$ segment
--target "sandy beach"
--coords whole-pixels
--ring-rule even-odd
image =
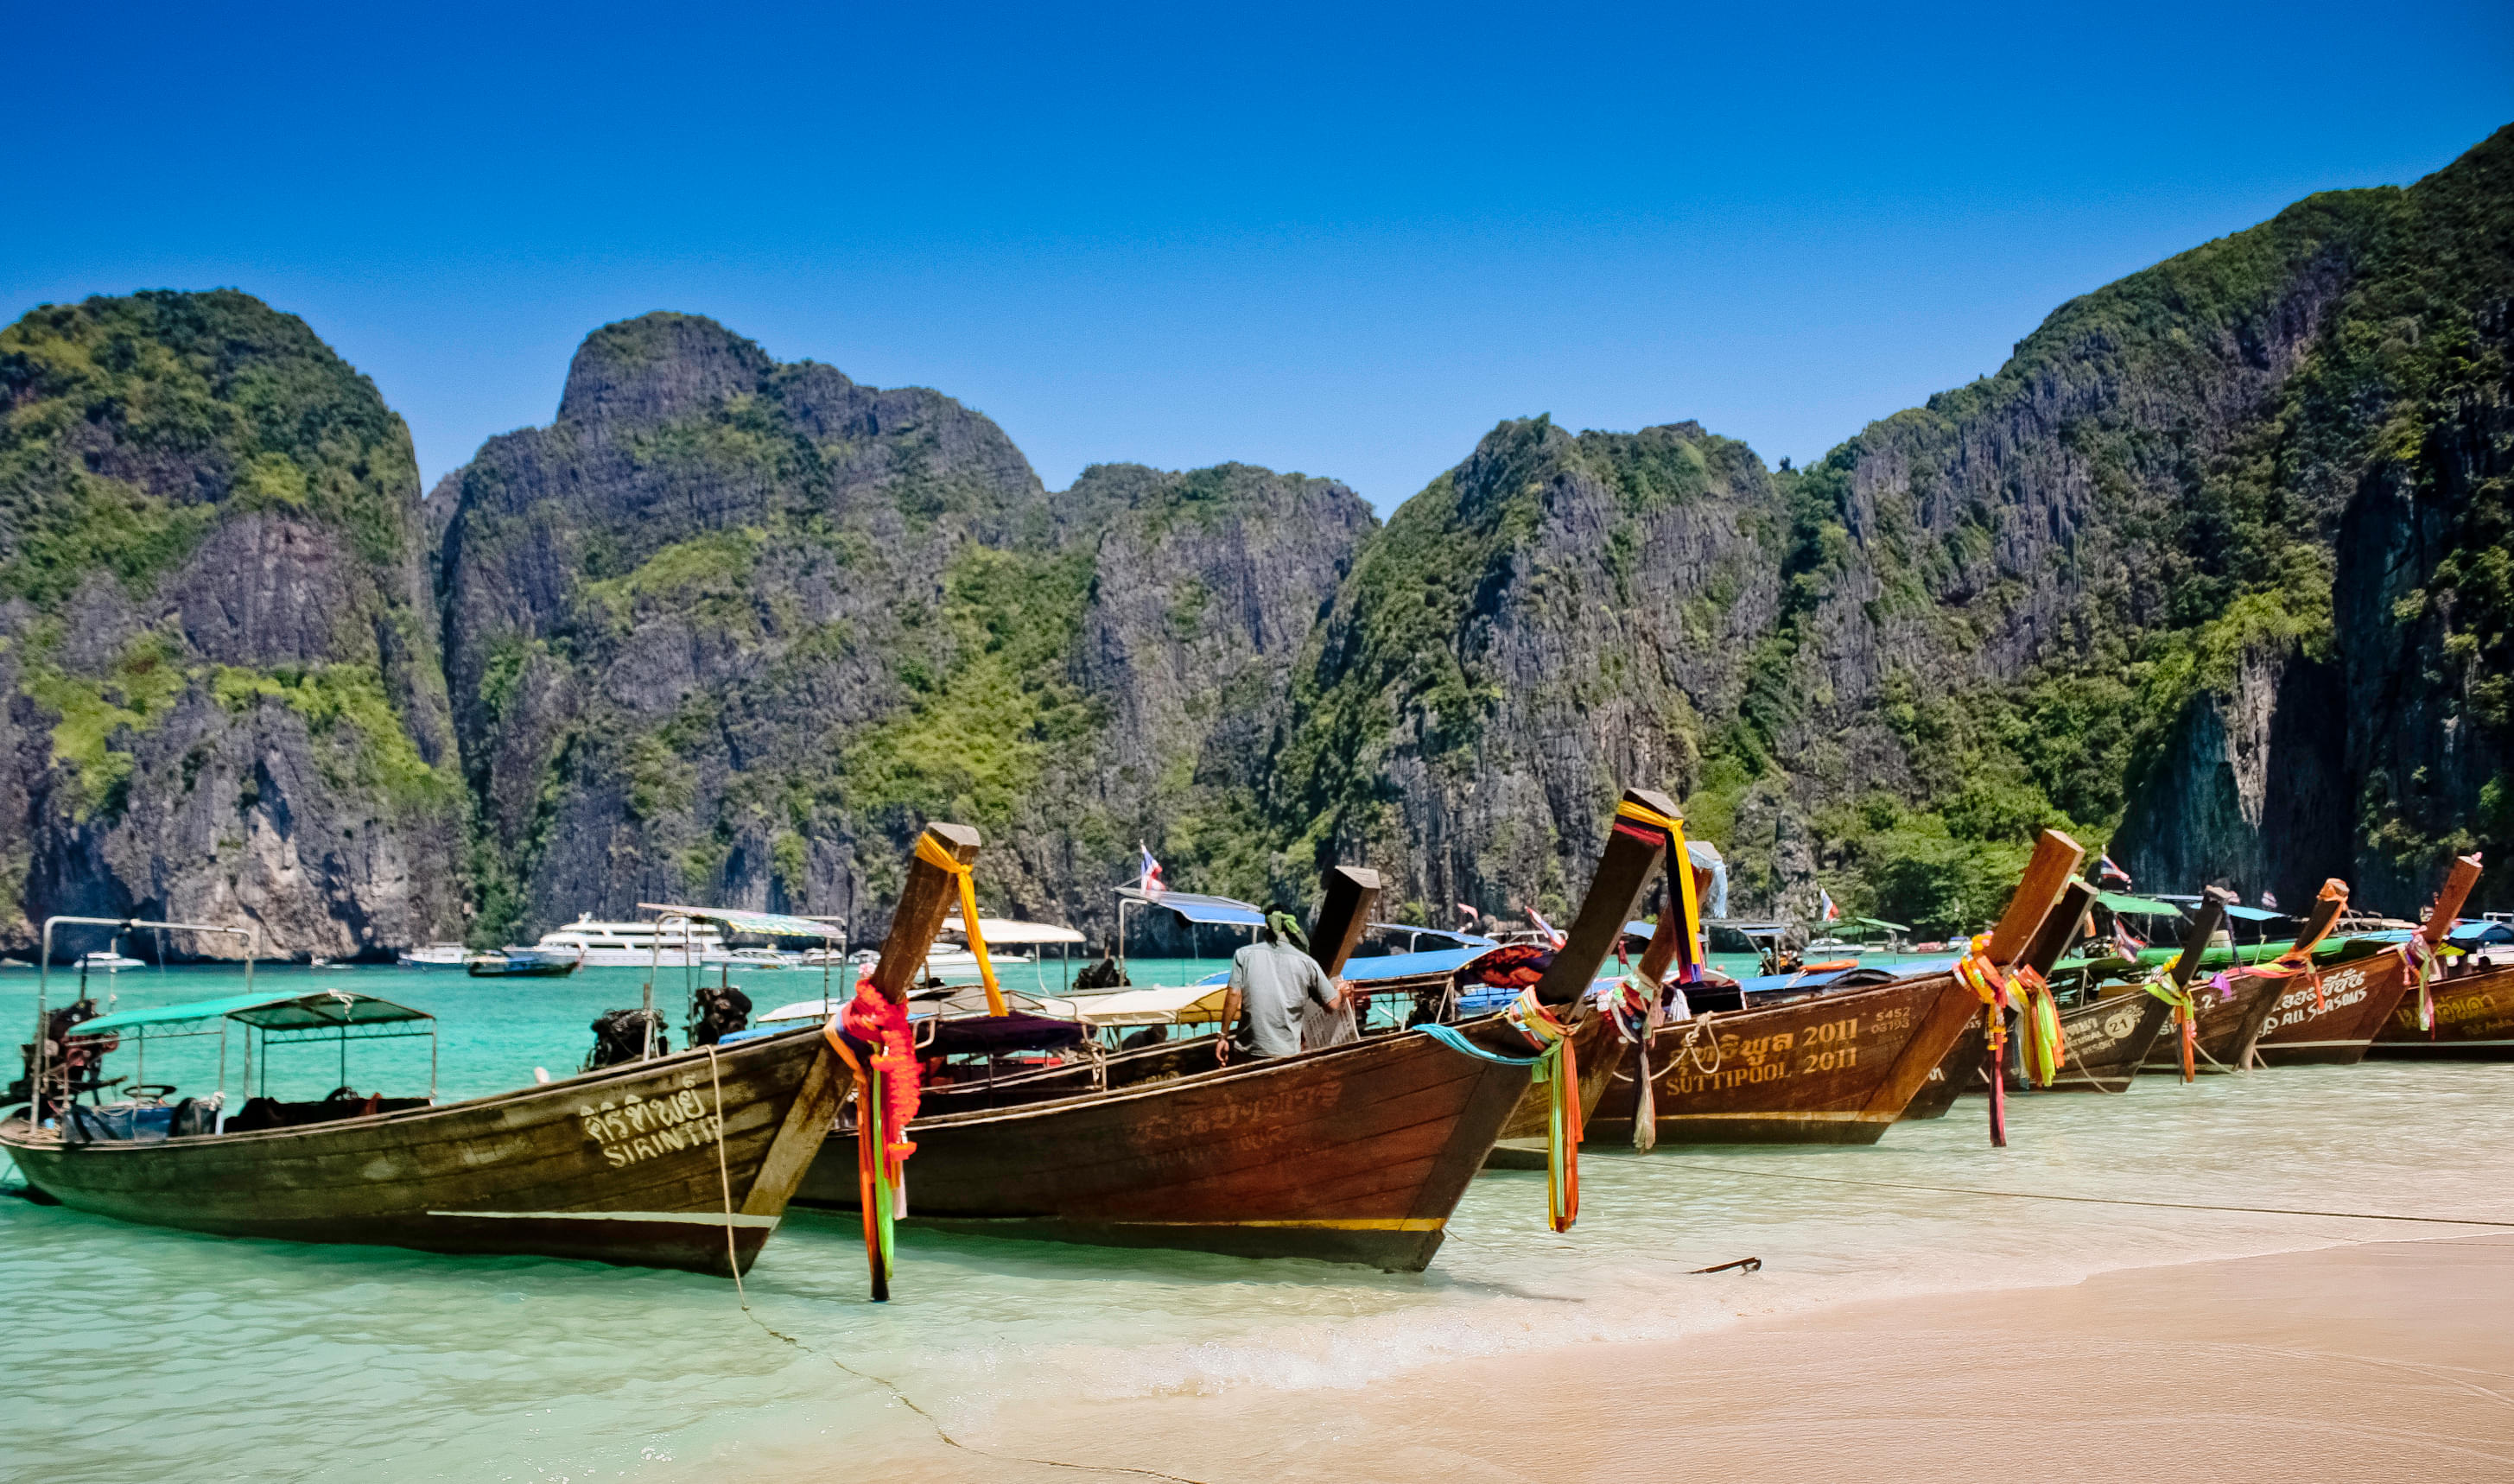
[[[1247,1390],[1003,1412],[973,1453],[941,1444],[891,1460],[894,1477],[1004,1480],[1144,1475],[1197,1480],[1650,1480],[1780,1475],[1886,1484],[1988,1469],[2060,1481],[2162,1474],[2206,1480],[2507,1479],[2514,1463],[2514,1232],[2429,1241],[2367,1243],[2243,1260],[2114,1270],[2074,1286],[1846,1305],[1785,1319],[1757,1318],[1757,1275],[1720,1274],[1692,1280],[1728,1287],[1745,1323],[1680,1343],[1618,1345],[1431,1366],[1354,1390]],[[776,1473],[834,1479],[839,1472],[790,1459]]]

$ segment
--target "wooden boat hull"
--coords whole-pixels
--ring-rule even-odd
[[[2367,1055],[2386,1060],[2514,1060],[2514,965],[2435,982],[2430,989],[2434,1012],[2432,1029],[2418,1029],[2415,997],[2406,989],[2387,1023],[2375,1036]]]
[[[2289,981],[2239,974],[2230,975],[2231,999],[2196,980],[2192,986],[2197,1011],[2194,1065],[2196,1074],[2242,1072],[2253,1063],[2257,1045],[2288,987]],[[2150,1045],[2142,1069],[2180,1076],[2180,1040],[2169,1015],[2167,1025]]]
[[[2010,1090],[2040,1093],[2073,1092],[2119,1093],[2127,1090],[2171,1019],[2171,1005],[2138,985],[2130,985],[2127,991],[2063,1011],[2059,1017],[2066,1059],[2049,1087],[2031,1087],[2021,1070],[2013,1038],[2006,1077]]]
[[[2255,1047],[2255,1059],[2266,1065],[2314,1064],[2352,1064],[2363,1060],[2372,1041],[2389,1020],[2408,987],[2401,952],[2395,949],[2323,968],[2319,996],[2310,976],[2299,975],[2284,982]]]
[[[1934,1119],[1945,1116],[1963,1094],[1985,1090],[1982,1068],[1987,1052],[1980,1015],[1977,1008],[1969,1023],[1901,1114],[1903,1120]]]
[[[1528,1069],[1471,1057],[1422,1032],[1409,1032],[1106,1092],[915,1120],[907,1131],[917,1149],[906,1166],[910,1223],[980,1234],[1112,1246],[1190,1249],[1251,1257],[1301,1257],[1409,1271],[1423,1269],[1439,1248],[1450,1214],[1528,1086]],[[858,1208],[857,1159],[850,1135],[825,1148],[794,1196],[796,1203],[851,1210]]]
[[[1491,1169],[1544,1170],[1548,1166],[1552,1098],[1549,1088],[1530,1080],[1484,1164]],[[1629,1056],[1630,1046],[1614,1033],[1604,1014],[1593,1014],[1574,1031],[1573,1054],[1576,1060],[1583,1125],[1594,1115],[1616,1073]],[[1494,1017],[1460,1027],[1489,1049],[1517,1056],[1528,1055],[1526,1047],[1511,1043],[1523,1040]]]
[[[1651,1062],[1657,1139],[1662,1143],[1870,1143],[1903,1114],[1978,1013],[1978,999],[1951,975],[1934,975],[1804,999],[1764,1008],[1716,1014],[1664,1027],[1653,1040]],[[1633,1071],[1617,1072],[1587,1128],[1595,1142],[1630,1142],[1638,1098]],[[1693,1052],[1684,1050],[1688,1031],[1696,1035]]]
[[[0,1141],[37,1192],[65,1206],[101,1216],[225,1236],[391,1246],[444,1253],[524,1255],[729,1273],[732,1262],[746,1270],[775,1227],[837,1109],[845,1077],[815,1027],[735,1044],[711,1059],[701,1050],[463,1103],[295,1127],[138,1143],[64,1143],[18,1119],[0,1126]]]

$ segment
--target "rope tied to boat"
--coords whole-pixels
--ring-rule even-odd
[[[1548,1088],[1548,1150],[1547,1173],[1549,1221],[1555,1233],[1566,1232],[1576,1221],[1579,1203],[1577,1154],[1582,1136],[1576,1063],[1568,1022],[1559,1018],[1537,999],[1531,985],[1504,1013],[1504,1019],[1539,1052],[1531,1066],[1531,1080]]]
[[[1614,985],[1597,996],[1599,1006],[1618,1039],[1633,1048],[1636,1059],[1636,1104],[1631,1143],[1638,1153],[1650,1153],[1656,1143],[1654,1093],[1650,1056],[1652,1039],[1663,1021],[1657,986],[1646,986],[1629,973]]]
[[[981,929],[971,865],[955,860],[929,830],[919,834],[914,853],[915,859],[952,875],[956,883],[965,934],[982,979],[991,1016],[1001,1018],[1009,1013]]]

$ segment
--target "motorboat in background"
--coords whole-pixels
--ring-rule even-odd
[[[402,950],[397,957],[399,967],[422,969],[463,969],[471,957],[470,951],[464,943],[440,942]]]
[[[727,961],[731,954],[718,928],[707,922],[596,922],[588,914],[566,926],[544,935],[530,950],[511,947],[502,950],[509,959],[530,951],[574,959],[586,967],[614,968],[685,967],[702,963],[712,964]]]

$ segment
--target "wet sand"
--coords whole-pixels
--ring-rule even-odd
[[[1745,1323],[1683,1341],[1443,1363],[1347,1391],[1261,1390],[1007,1410],[974,1442],[993,1458],[936,1446],[888,1461],[898,1475],[942,1479],[1075,1479],[1134,1470],[1211,1483],[1283,1480],[1624,1481],[1778,1476],[1886,1484],[1987,1471],[2057,1481],[2152,1475],[2212,1480],[2514,1479],[2514,1232],[2447,1240],[2371,1243],[2226,1262],[2117,1270],[2073,1286],[1854,1304],[1778,1320],[1756,1317],[1756,1275],[1719,1274],[1686,1280],[1727,1287]],[[1041,1468],[1016,1457],[1095,1466]]]

